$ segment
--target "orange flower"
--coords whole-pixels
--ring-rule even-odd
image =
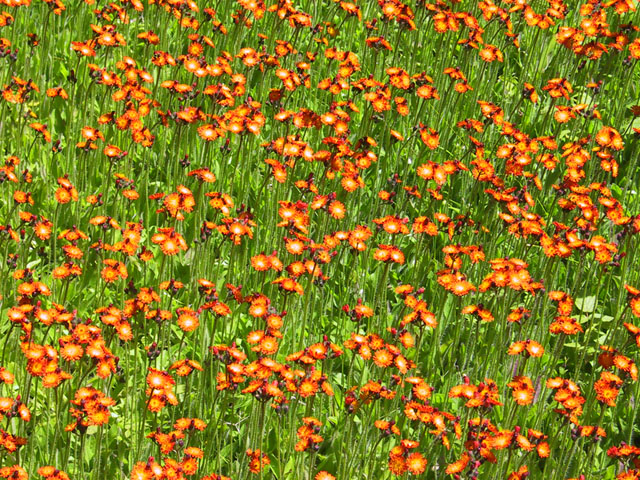
[[[15,383],[14,382],[14,375],[7,370],[3,367],[0,367],[0,383],[11,384]]]
[[[258,449],[254,451],[255,450],[247,449],[246,454],[249,458],[249,468],[250,472],[255,474],[259,473],[263,468],[271,463],[269,457]]]
[[[405,261],[405,257],[402,251],[396,247],[392,245],[387,245],[379,244],[373,255],[374,259],[384,262],[392,262],[397,263],[402,265]]]
[[[160,228],[158,233],[151,237],[152,242],[161,246],[161,249],[164,254],[170,256],[176,255],[181,250],[186,251],[188,248],[187,244],[183,237],[172,228],[168,227],[169,228]]]
[[[496,46],[487,44],[479,51],[479,55],[482,60],[489,63],[495,61],[503,62],[503,54]]]
[[[101,271],[101,275],[103,279],[106,283],[110,283],[114,282],[120,278],[124,279],[128,278],[128,273],[125,265],[121,262],[117,261],[113,259],[106,259],[102,261],[107,266]]]
[[[630,285],[626,284],[624,288],[628,291],[629,306],[633,315],[640,318],[640,290]]]
[[[211,124],[207,124],[200,126],[197,130],[199,136],[206,141],[212,141],[224,136],[224,130]]]
[[[525,351],[532,357],[541,357],[544,352],[544,348],[538,342],[531,340],[527,340],[525,341],[521,341],[515,342],[509,347],[508,354],[511,355],[516,355],[524,351]]]
[[[303,295],[304,293],[303,287],[296,281],[293,278],[279,278],[271,283],[278,285],[281,290],[287,293],[294,292],[300,294],[298,295]]]
[[[445,470],[445,473],[451,475],[457,474],[461,472],[466,468],[470,461],[470,457],[468,453],[464,452],[459,460],[456,461],[451,464],[449,464]]]
[[[619,393],[620,388],[624,382],[616,375],[610,372],[605,371],[600,373],[600,379],[593,384],[597,394],[597,400],[606,405],[612,407],[616,405],[615,401]]]
[[[114,145],[108,145],[104,148],[103,152],[107,157],[112,158],[119,159],[129,154],[127,153],[129,152],[123,151],[118,147]]]
[[[427,465],[427,461],[420,452],[414,452],[409,454],[406,460],[407,469],[411,474],[416,475],[421,475],[425,470]]]
[[[393,49],[390,43],[383,37],[369,37],[365,41],[368,47],[376,49],[384,49],[392,51]]]
[[[623,143],[622,138],[618,131],[611,127],[604,126],[600,129],[595,138],[597,143],[602,146],[611,148],[615,150],[622,150],[624,146]]]
[[[108,408],[117,404],[112,398],[105,396],[102,392],[91,387],[83,387],[76,391],[74,398],[71,403],[81,408],[74,408],[70,408],[71,415],[75,418],[75,422],[66,427],[71,431],[78,427],[81,431],[85,431],[90,426],[101,426],[108,422],[110,415]]]
[[[513,389],[512,393],[514,401],[519,405],[528,405],[532,403],[535,392],[530,378],[525,376],[515,376],[511,382],[507,384],[508,387]]]
[[[60,354],[65,361],[77,361],[83,356],[84,352],[83,348],[79,345],[70,342],[66,343],[61,347]]]
[[[314,480],[336,480],[336,477],[332,475],[325,471],[320,471],[315,475]],[[344,3],[346,2],[342,2],[340,3]]]
[[[185,332],[189,332],[193,331],[198,328],[199,324],[198,314],[194,311],[186,307],[177,309],[178,319],[177,321],[179,328]]]
[[[208,426],[203,420],[196,418],[180,418],[174,423],[174,428],[182,431],[196,429],[194,430],[202,431]]]
[[[70,480],[68,475],[64,472],[52,466],[45,466],[38,468],[37,473],[48,480]]]
[[[0,468],[0,477],[13,480],[28,480],[28,475],[25,469],[18,465],[14,465],[12,466],[7,466]],[[25,439],[21,439],[26,442],[19,441],[18,444],[22,444],[27,443]],[[19,437],[13,437],[18,441]]]
[[[420,133],[420,137],[422,141],[428,148],[432,150],[436,149],[439,145],[439,134],[435,129],[426,127],[421,121],[418,128]]]
[[[635,339],[637,346],[640,347],[640,328],[633,324],[626,322],[623,324],[626,329],[633,339]]]

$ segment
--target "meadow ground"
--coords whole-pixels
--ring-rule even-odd
[[[175,480],[268,479],[286,480],[423,479],[640,479],[640,427],[637,418],[640,323],[640,219],[638,147],[640,136],[640,17],[637,0],[376,1],[149,0],[0,0],[0,349],[0,478]]]

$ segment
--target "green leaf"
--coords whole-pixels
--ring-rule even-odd
[[[596,296],[587,296],[589,297],[580,298],[576,299],[575,304],[578,309],[583,312],[590,313],[595,310],[596,302]]]
[[[290,456],[284,468],[284,475],[286,476],[292,472],[295,466],[295,458],[294,456]]]

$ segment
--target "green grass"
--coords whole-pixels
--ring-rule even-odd
[[[23,103],[0,102],[0,135],[4,160],[17,156],[19,163],[0,172],[0,331],[4,334],[0,365],[16,376],[14,384],[0,384],[0,396],[27,406],[32,418],[25,422],[0,406],[1,431],[27,439],[15,452],[0,445],[0,466],[20,465],[32,477],[46,464],[67,472],[72,479],[127,478],[151,457],[165,468],[164,478],[183,478],[168,469],[172,461],[184,463],[186,447],[203,449],[192,479],[214,474],[234,478],[312,479],[322,470],[340,479],[391,479],[390,452],[405,459],[417,451],[429,462],[421,478],[445,479],[447,466],[469,454],[472,459],[459,478],[506,478],[526,465],[532,479],[611,479],[634,467],[629,458],[621,463],[606,451],[625,442],[639,447],[635,408],[639,385],[620,370],[597,363],[603,345],[636,362],[639,350],[623,324],[637,322],[625,285],[640,287],[638,268],[637,115],[639,69],[628,44],[637,39],[638,14],[608,8],[599,34],[586,38],[608,46],[600,58],[590,58],[555,41],[559,27],[585,28],[586,10],[572,2],[548,30],[529,25],[512,3],[497,2],[507,20],[484,18],[479,1],[432,5],[420,1],[408,3],[416,30],[383,18],[382,2],[360,2],[362,22],[333,2],[298,2],[294,8],[311,15],[311,27],[293,28],[273,10],[258,16],[229,0],[207,4],[147,4],[138,12],[131,3],[69,2],[58,16],[44,1],[21,7],[0,6],[14,21],[0,30],[11,53],[1,57],[0,82],[6,92],[18,90],[11,78],[33,81],[39,90],[25,94]],[[89,385],[115,401],[107,424],[68,432],[77,390]],[[183,358],[203,366],[184,378],[171,371],[177,403],[151,412],[146,380],[150,368],[164,371]],[[101,377],[88,351],[75,362],[62,359],[62,348],[83,322],[99,328],[90,341],[104,342],[114,369]],[[584,402],[574,421],[606,430],[606,439],[589,437],[556,410],[562,408],[546,381],[558,377],[576,382]],[[490,261],[507,258],[525,261],[534,288],[480,287],[492,270]],[[51,345],[60,357],[52,364],[71,375],[52,389],[31,369],[21,345]],[[352,334],[377,336],[412,367],[379,366],[363,351],[347,349]],[[466,379],[473,385],[492,379],[502,406],[473,408],[448,394]],[[488,438],[539,429],[551,448],[548,459],[516,446],[498,450]],[[248,342],[268,324],[251,313],[249,303],[263,295],[270,314],[282,316],[282,326],[267,333],[278,342],[275,351]],[[202,431],[190,431],[166,454],[147,436],[152,432],[170,433],[179,418],[200,418],[209,425]],[[438,321],[435,328],[400,322],[412,309],[394,289],[408,283]],[[414,84],[408,91],[390,85],[389,67],[429,76],[439,98],[421,99]],[[575,301],[568,313],[583,329],[575,335],[551,334],[559,303],[549,298],[549,291],[563,291]],[[329,49],[356,54],[360,66],[346,80],[351,86],[334,95],[317,84],[336,77],[341,65]],[[222,375],[231,359],[210,349],[223,344],[245,353],[243,378],[236,389],[223,389]],[[78,56],[70,42],[86,42],[110,24],[127,45],[95,47],[96,57]],[[281,366],[264,376],[284,393],[279,401],[243,392],[256,378],[260,360]],[[233,115],[254,100],[265,120],[258,134],[232,132]],[[464,20],[477,19],[482,41],[502,51],[503,61],[484,62],[477,49],[461,44],[471,33]],[[296,127],[296,112],[330,113],[349,117],[343,134],[320,122],[310,128]],[[305,366],[286,357],[322,341],[339,346],[344,352]],[[607,369],[624,380],[614,406],[605,406],[593,387]],[[296,451],[297,433],[307,416],[322,422],[317,450]],[[163,197],[187,187],[196,205],[182,211],[183,220],[162,211]],[[458,160],[465,166],[440,183],[419,174],[420,165]],[[170,227],[183,237],[188,249],[166,256],[152,237]],[[517,405],[508,386],[515,374],[530,377],[534,391],[531,405]],[[130,325],[133,338],[124,341],[96,310],[113,305]],[[476,288],[459,297],[442,285],[448,267],[463,275]],[[271,142],[289,137],[318,155],[310,160],[286,155]],[[540,358],[508,355],[512,342],[538,341],[546,350]],[[313,259],[297,281],[304,294],[284,292],[275,282]],[[255,271],[251,257],[275,252],[285,270]],[[410,405],[430,413],[445,412],[446,449],[431,416],[411,419]],[[135,223],[142,226],[133,256],[114,249]],[[404,263],[376,261],[374,253],[380,245],[393,245],[404,253]],[[128,276],[108,284],[102,276],[105,259],[123,263]],[[60,204],[54,195],[63,176],[77,189],[78,201]],[[223,218],[248,225],[252,231],[234,243],[225,233]],[[349,245],[348,234],[362,224],[372,231],[362,252]],[[199,77],[185,68],[185,59],[220,68],[228,73]],[[180,307],[198,312],[199,328],[184,332],[177,321]],[[87,125],[102,132],[96,150],[76,148]],[[287,224],[278,212],[286,201],[298,205],[303,225]],[[198,126],[220,122],[225,136],[208,143],[198,135]],[[550,255],[547,243],[568,243],[564,228],[579,240],[564,257]],[[321,200],[342,202],[347,213],[342,220],[312,206]],[[232,106],[202,92],[215,85],[238,91]],[[18,288],[32,279],[49,287],[51,295],[20,296]],[[265,452],[271,462],[256,474],[251,473],[247,449]],[[542,89],[553,79],[566,79],[572,86],[566,100]],[[447,246],[480,247],[485,257],[474,264],[466,253],[445,254]],[[604,146],[598,134],[610,126],[622,137],[623,149]],[[444,69],[458,67],[472,89],[460,94]],[[275,72],[278,68],[298,74],[302,85],[289,92]],[[342,308],[359,302],[373,309],[373,316],[354,320]],[[437,235],[413,232],[413,221],[424,215],[436,224]],[[83,270],[77,278],[55,278],[54,269],[71,261]],[[409,233],[390,234],[373,221],[390,215]],[[564,124],[554,120],[556,106],[580,106],[575,118]],[[56,309],[70,314],[49,325],[36,317],[37,309]],[[213,192],[229,195],[234,204],[226,214],[209,203]],[[483,322],[461,310],[472,303],[490,311],[495,321]],[[260,65],[247,66],[238,55],[246,46],[263,53]],[[420,125],[437,130],[440,144],[433,150],[421,140]],[[148,306],[132,301],[143,288],[153,288],[159,298]],[[432,388],[430,399],[419,399],[411,390],[419,378]],[[458,19],[459,29],[437,33],[440,15]],[[375,420],[393,421],[402,434],[382,436]],[[470,442],[480,435],[497,461],[488,461]],[[531,311],[520,325],[506,320],[517,306]],[[393,50],[368,48],[367,37],[386,38]],[[286,181],[277,181],[267,158],[286,166]],[[380,382],[394,398],[369,395],[370,382]],[[189,172],[209,168],[217,181],[205,184]],[[36,233],[36,222],[50,220],[51,236],[42,240]],[[377,111],[367,94],[378,90],[389,103]],[[536,104],[523,97],[524,83],[533,84],[540,98]],[[619,164],[616,176],[601,165],[603,151]],[[146,147],[131,136],[145,127],[154,140]],[[482,101],[502,109],[501,119],[482,114]],[[162,84],[168,80],[192,87],[189,93],[172,92]],[[230,306],[229,316],[218,315],[208,308],[214,300]],[[610,258],[596,259],[598,236],[612,251]],[[228,32],[223,35],[203,9],[212,7]],[[177,64],[159,67],[151,60],[166,51]],[[9,320],[19,305],[34,306],[20,322]],[[59,236],[75,226],[88,237],[72,241]],[[305,247],[301,255],[290,254],[286,244],[297,237]],[[505,146],[530,157],[516,169],[516,155],[503,156]],[[317,394],[303,395],[300,383],[315,378]],[[181,27],[178,13],[198,20],[199,29]],[[242,286],[243,303],[228,295],[227,284]],[[215,284],[216,296],[200,292],[199,278]],[[274,67],[279,39],[292,47]],[[469,422],[488,420],[496,429],[477,432]],[[113,160],[103,153],[112,144],[128,154]],[[478,120],[482,133],[456,126],[467,119]],[[51,143],[29,126],[33,121],[46,125]],[[84,255],[72,260],[62,247],[74,243]],[[102,70],[120,78],[121,86],[104,85]],[[89,221],[101,215],[119,224],[104,228]],[[160,41],[152,46],[136,36],[151,30]],[[361,91],[353,85],[369,77],[381,83]],[[48,97],[45,91],[62,86],[70,98]],[[28,191],[34,203],[17,204],[14,193]],[[409,115],[399,114],[394,97],[405,97]],[[616,224],[606,213],[615,209],[630,220]],[[185,284],[174,292],[159,287],[170,279]],[[606,30],[625,36],[618,52]],[[153,309],[170,311],[171,320],[155,321]],[[555,155],[555,168],[545,168],[540,155]],[[194,122],[178,120],[177,112],[195,111]],[[542,15],[549,4],[535,0],[530,8]],[[202,51],[194,55],[191,35],[199,35]],[[399,447],[403,438],[420,442],[416,449]],[[239,12],[252,22],[251,28],[233,19]],[[411,333],[414,345],[402,345],[400,334]],[[294,120],[278,121],[280,110],[289,110]],[[362,186],[354,191],[344,187],[351,177]],[[280,102],[269,101],[275,89],[283,89]],[[139,258],[144,247],[155,255],[149,261]],[[114,121],[102,125],[98,118],[112,112]],[[494,174],[480,176],[483,159]],[[333,396],[319,388],[324,380],[332,387]],[[138,199],[124,197],[127,188],[138,192]],[[126,75],[124,57],[136,62]],[[558,146],[543,145],[543,137],[553,138]],[[298,182],[312,180],[317,192]],[[579,144],[579,154],[562,155]],[[143,93],[126,99],[128,89]]]

